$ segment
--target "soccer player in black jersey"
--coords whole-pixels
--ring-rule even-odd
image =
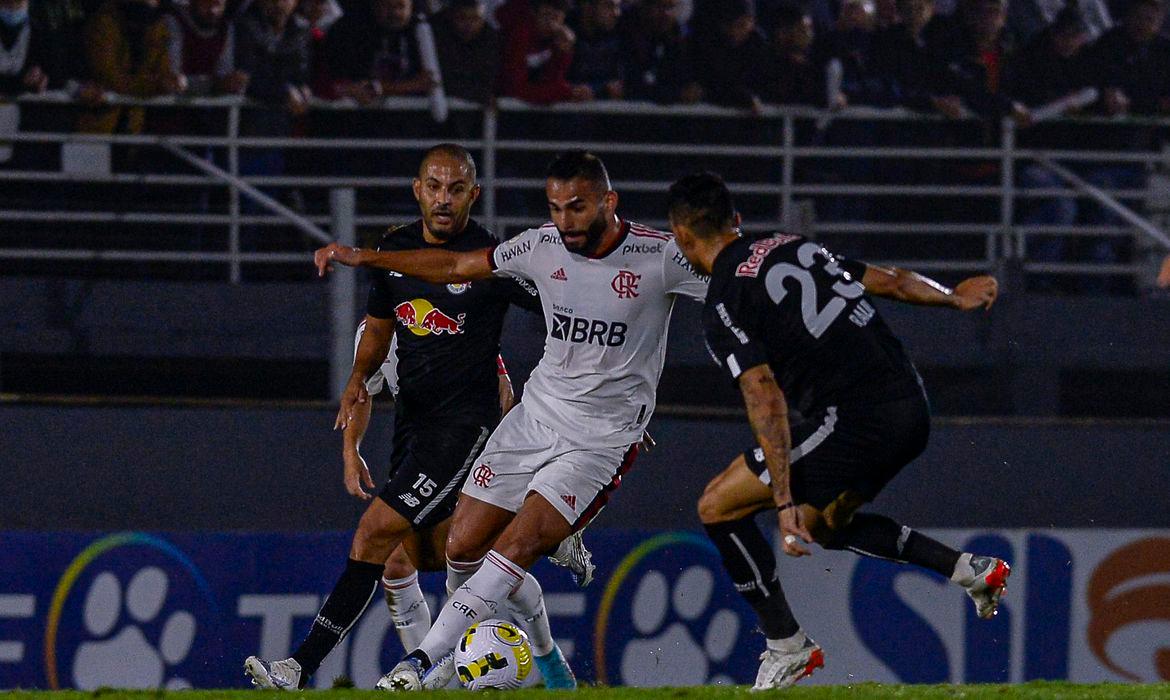
[[[346,567],[315,620],[309,634],[289,659],[271,661],[249,656],[244,666],[256,686],[267,688],[300,689],[359,618],[377,590],[388,557],[404,542],[419,564],[417,552],[428,544],[428,532],[450,518],[467,473],[500,418],[498,360],[503,318],[510,303],[535,311],[542,308],[535,288],[512,279],[479,280],[472,283],[435,284],[387,271],[376,271],[369,292],[365,325],[335,424],[352,441],[368,415],[369,394],[366,383],[387,358],[392,336],[396,339],[398,385],[390,476],[385,486],[371,502],[357,526]],[[466,150],[454,144],[439,144],[426,152],[412,187],[423,217],[410,224],[392,229],[382,239],[380,250],[442,249],[456,251],[476,250],[497,244],[495,237],[468,216],[479,194],[474,161]],[[550,656],[565,664],[552,639],[540,589],[529,599],[510,601],[534,641],[554,649]],[[368,498],[374,485],[362,459],[345,459],[345,486],[352,495]],[[448,562],[448,567],[475,568],[479,562]]]
[[[970,277],[952,290],[911,272],[840,259],[804,237],[780,233],[756,238],[740,237],[731,195],[719,176],[702,172],[677,181],[669,192],[669,217],[679,247],[698,272],[712,275],[703,313],[704,332],[711,355],[739,385],[757,443],[709,483],[699,502],[700,516],[738,590],[756,610],[768,641],[754,689],[788,687],[823,664],[822,650],[800,629],[784,597],[772,551],[752,517],[763,509],[776,508],[785,553],[796,557],[810,554],[803,545],[815,541],[824,547],[919,565],[943,575],[966,589],[982,618],[993,617],[1011,568],[1001,559],[962,553],[881,515],[861,511],[898,472],[924,450],[929,432],[929,408],[918,374],[901,346],[867,297],[872,294],[910,303],[968,310],[991,307],[998,291],[993,277]],[[790,426],[787,405],[797,407],[803,420]]]

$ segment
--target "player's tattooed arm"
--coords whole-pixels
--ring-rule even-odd
[[[998,294],[997,280],[990,276],[976,276],[964,280],[951,289],[929,278],[912,271],[893,267],[884,267],[867,263],[862,283],[868,293],[915,305],[946,306],[964,311],[982,308],[990,309]]]
[[[773,372],[767,364],[760,364],[743,372],[738,379],[753,432],[765,456],[765,460],[771,479],[773,496],[777,509],[784,550],[789,555],[798,556],[810,554],[800,543],[801,539],[808,544],[813,538],[803,523],[800,510],[793,501],[790,483],[790,434],[788,424],[787,407],[783,393],[776,382]]]
[[[345,246],[335,242],[315,251],[314,260],[319,276],[323,276],[337,264],[353,267],[363,267],[394,271],[429,282],[442,283],[464,282],[492,277],[493,273],[490,261],[491,248],[460,252],[436,249],[397,251],[381,251]]]

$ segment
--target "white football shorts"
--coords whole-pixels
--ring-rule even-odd
[[[638,451],[638,444],[623,447],[587,447],[568,441],[550,428],[529,417],[522,402],[505,416],[491,436],[467,478],[463,488],[463,494],[517,513],[529,492],[537,492],[558,510],[575,531],[582,529],[599,513],[632,465]]]

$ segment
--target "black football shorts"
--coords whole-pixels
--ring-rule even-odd
[[[484,447],[490,432],[487,426],[449,424],[441,422],[426,424],[422,421],[401,420],[395,419],[390,475],[379,497],[418,529],[429,528],[453,514],[457,499],[471,466]]]
[[[813,412],[798,424],[791,426],[791,457],[790,478],[794,501],[823,509],[847,491],[859,492],[870,502],[900,470],[922,453],[926,446],[930,427],[929,406],[925,396],[919,395],[874,405],[856,406],[832,406]],[[771,483],[761,448],[754,447],[743,453],[748,467],[766,484]]]

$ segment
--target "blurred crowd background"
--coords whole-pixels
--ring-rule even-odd
[[[764,104],[901,106],[951,117],[1011,115],[1027,126],[1034,109],[1091,86],[1100,89],[1098,98],[1082,108],[1102,115],[1170,113],[1170,42],[1162,34],[1166,11],[1161,0],[921,0],[506,0],[126,0],[0,0],[0,92],[8,95],[66,87],[97,105],[104,90],[131,96],[244,94],[299,115],[311,98],[372,103],[385,96],[427,94],[439,78],[423,66],[417,24],[432,24],[445,93],[485,104],[500,94],[540,104],[602,100],[650,100],[663,103],[708,103],[757,109]],[[99,109],[77,124],[82,131],[134,131],[144,127],[136,113]]]

